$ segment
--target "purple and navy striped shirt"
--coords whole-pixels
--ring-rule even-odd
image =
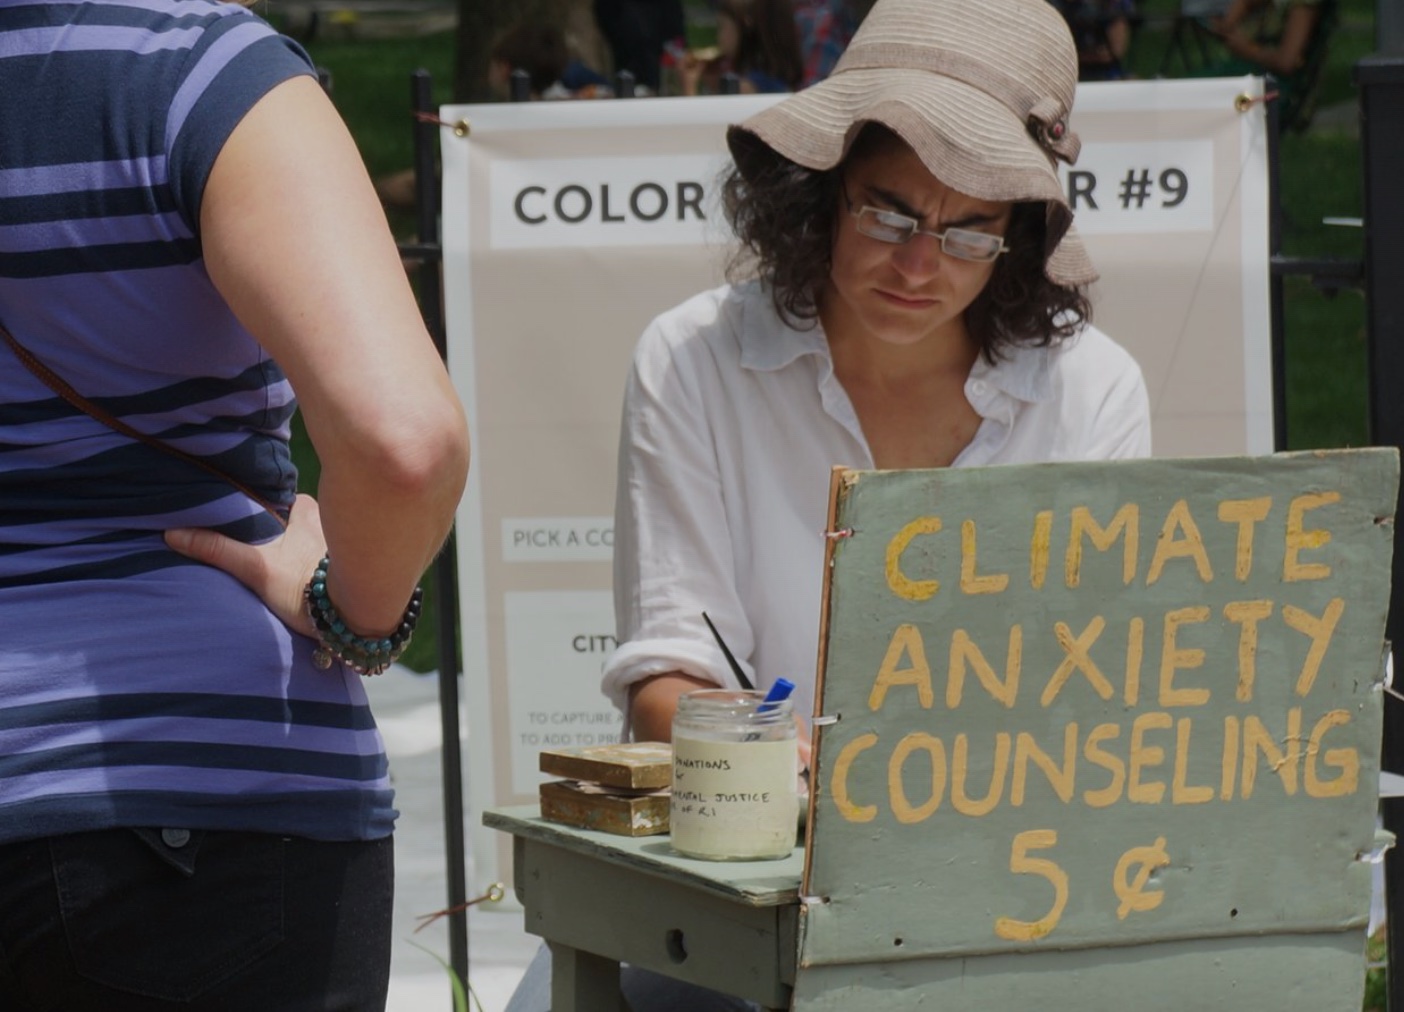
[[[195,467],[106,428],[55,395],[1,347],[0,424],[0,842],[116,826],[168,826],[277,832],[322,839],[369,839],[390,833],[395,815],[383,748],[358,677],[347,670],[316,671],[309,660],[313,644],[288,630],[233,578],[168,551],[160,534],[173,526],[206,526],[251,542],[275,536],[278,522],[233,487]],[[287,448],[293,396],[283,374],[233,316],[205,273],[197,225],[205,181],[222,145],[247,111],[276,84],[312,70],[303,51],[241,6],[204,0],[0,0],[0,322],[72,387],[133,427],[210,462],[274,502],[291,503],[296,477]]]

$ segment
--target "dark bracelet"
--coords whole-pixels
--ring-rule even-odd
[[[334,661],[340,661],[362,675],[375,675],[384,672],[404,651],[408,646],[422,610],[422,590],[416,586],[398,627],[390,636],[382,638],[366,638],[351,632],[328,596],[327,587],[329,556],[323,556],[304,592],[310,617],[317,631],[319,643],[311,656],[317,669],[327,670]]]

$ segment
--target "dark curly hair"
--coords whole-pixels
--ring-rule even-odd
[[[828,170],[812,170],[781,156],[748,131],[733,131],[732,145],[748,174],[734,164],[723,177],[722,193],[724,213],[741,244],[727,270],[732,280],[757,276],[769,287],[776,310],[791,322],[805,324],[818,318],[817,300],[831,273],[833,241],[843,168],[849,160],[863,156],[891,140],[906,143],[880,124],[868,123],[855,140],[843,164]],[[1043,271],[1048,249],[1045,205],[1041,202],[1015,203],[1005,241],[1010,250],[998,259],[986,286],[966,311],[966,325],[985,359],[993,365],[1004,347],[1013,345],[1048,346],[1074,334],[1093,314],[1084,286],[1065,286],[1049,280]]]

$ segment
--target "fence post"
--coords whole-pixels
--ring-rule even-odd
[[[465,985],[469,979],[466,866],[459,698],[459,669],[457,648],[458,608],[454,537],[452,532],[432,570],[436,597],[439,668],[439,702],[442,740],[441,759],[445,828],[447,894],[450,967]],[[419,117],[414,126],[415,153],[416,212],[421,259],[418,272],[421,313],[442,358],[448,357],[442,307],[442,255],[438,222],[439,188],[435,163],[439,126]],[[431,118],[438,112],[432,98],[431,75],[422,69],[411,74],[411,101],[414,112]]]
[[[1356,65],[1355,76],[1361,103],[1367,319],[1370,436],[1374,444],[1404,447],[1404,284],[1404,193],[1399,189],[1398,172],[1404,161],[1404,55],[1371,55]],[[1402,841],[1385,858],[1388,931],[1387,1008],[1404,1011],[1404,798],[1390,798],[1382,802],[1384,825]],[[1386,694],[1382,769],[1404,774],[1404,703]],[[1391,602],[1386,631],[1392,645],[1404,644],[1404,549],[1396,522]],[[1404,673],[1404,657],[1396,652],[1396,670]]]

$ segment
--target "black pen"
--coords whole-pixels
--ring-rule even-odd
[[[746,690],[753,691],[754,687],[750,680],[743,671],[713,623],[705,611],[701,614],[717,642],[741,687]]]

